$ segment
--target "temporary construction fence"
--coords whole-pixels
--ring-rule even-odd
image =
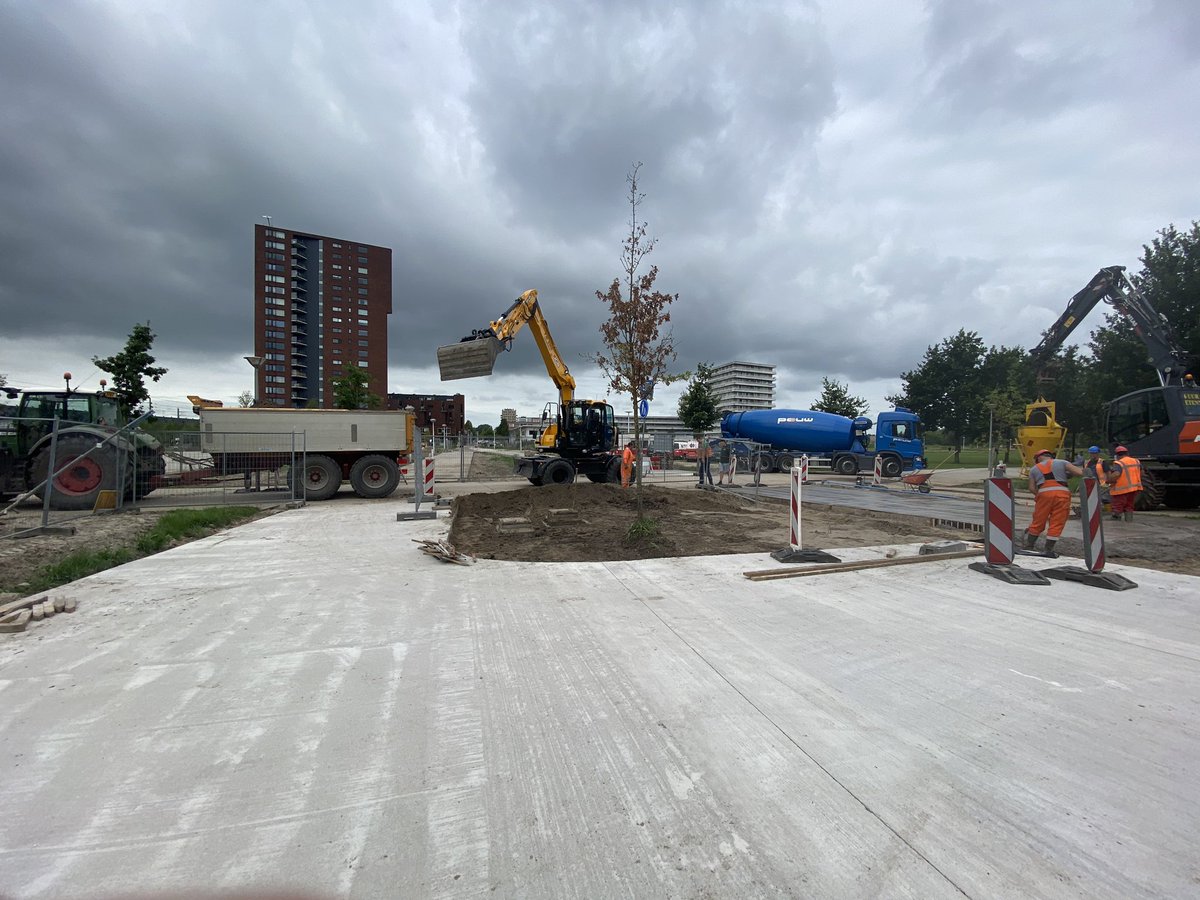
[[[163,448],[164,471],[152,494],[144,501],[145,505],[164,506],[254,504],[286,502],[303,498],[305,481],[298,475],[306,469],[306,436],[304,432],[272,433],[238,432],[187,432],[174,435]]]

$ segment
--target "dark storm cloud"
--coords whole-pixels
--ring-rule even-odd
[[[638,160],[660,289],[681,294],[671,321],[681,368],[739,358],[775,363],[784,385],[811,399],[825,374],[852,381],[892,379],[918,362],[926,346],[966,326],[991,343],[1031,343],[1100,264],[1129,264],[1158,227],[1197,216],[1196,51],[1197,14],[1191,4],[934,2],[925,7],[864,0],[861,4],[780,2],[413,4],[234,3],[174,4],[61,2],[0,5],[0,350],[47,333],[79,336],[73,354],[113,353],[135,321],[152,321],[162,362],[203,368],[204,359],[239,359],[251,342],[252,226],[268,213],[278,225],[393,247],[395,292],[388,356],[408,382],[392,390],[458,390],[493,397],[493,382],[437,383],[433,350],[494,319],[521,290],[538,287],[563,355],[577,374],[587,372],[605,310],[593,295],[620,273],[620,243],[628,228],[625,175]],[[497,378],[544,385],[544,366],[527,337],[497,365]]]

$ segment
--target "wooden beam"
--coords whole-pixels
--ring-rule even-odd
[[[915,564],[950,559],[961,559],[983,555],[983,548],[949,553],[928,554],[902,558],[821,564],[809,566],[801,569],[775,569],[748,571],[743,573],[746,578],[755,581],[764,581],[861,570]]]

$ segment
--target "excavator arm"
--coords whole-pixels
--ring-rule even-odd
[[[1162,385],[1179,384],[1189,365],[1188,355],[1184,352],[1164,316],[1157,312],[1131,281],[1124,266],[1110,266],[1100,270],[1085,287],[1072,297],[1065,311],[1044,334],[1042,340],[1031,352],[1031,361],[1040,370],[1082,321],[1102,299],[1133,322],[1135,330],[1145,347]]]
[[[483,329],[475,330],[455,344],[439,347],[437,352],[441,381],[489,375],[493,372],[496,358],[500,352],[510,350],[513,338],[527,324],[533,335],[549,374],[559,393],[559,403],[565,407],[573,400],[576,383],[557,348],[538,302],[538,291],[530,289],[526,291],[496,320]]]

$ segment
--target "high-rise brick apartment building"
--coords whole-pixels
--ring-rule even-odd
[[[256,224],[254,259],[254,354],[264,360],[257,370],[256,397],[260,405],[333,407],[332,382],[350,366],[364,367],[370,377],[369,390],[383,398],[387,393],[387,318],[392,312],[392,249]]]

